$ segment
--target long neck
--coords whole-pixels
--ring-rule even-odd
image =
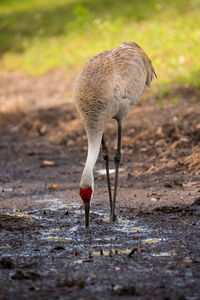
[[[94,186],[93,169],[96,162],[99,154],[102,137],[102,134],[97,134],[99,135],[92,136],[88,135],[88,151],[86,163],[82,174],[80,185],[80,187],[85,188],[89,186],[93,187],[92,188],[92,190],[94,190]]]

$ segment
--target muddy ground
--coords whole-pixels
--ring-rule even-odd
[[[78,195],[79,182],[86,156],[87,142],[82,123],[72,104],[70,96],[74,78],[67,79],[60,70],[36,78],[32,78],[18,73],[8,73],[2,72],[0,86],[0,299],[180,299],[199,299],[200,271],[200,180],[200,109],[199,92],[193,87],[177,87],[161,93],[146,91],[142,100],[131,112],[123,125],[122,156],[117,203],[117,224],[109,223],[109,207],[103,158],[100,156],[95,169],[95,178],[96,188],[92,205],[90,230],[84,229],[84,218],[82,204]],[[108,124],[106,135],[112,160],[116,146],[116,125],[114,120]]]

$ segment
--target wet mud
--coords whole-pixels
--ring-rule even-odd
[[[103,299],[163,299],[199,299],[200,267],[200,255],[199,236],[200,224],[199,220],[200,210],[199,200],[193,205],[188,206],[185,212],[167,213],[162,212],[130,217],[118,216],[116,223],[109,223],[109,213],[94,206],[91,213],[91,222],[89,230],[84,228],[84,222],[83,207],[78,204],[63,203],[61,199],[50,198],[48,203],[40,198],[41,208],[23,211],[1,210],[0,221],[0,299]]]

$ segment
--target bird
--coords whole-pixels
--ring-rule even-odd
[[[89,221],[90,205],[94,192],[94,179],[93,170],[99,154],[102,145],[102,149],[103,159],[105,160],[107,181],[110,207],[110,221],[114,222],[116,218],[115,210],[117,191],[119,165],[121,157],[121,142],[122,120],[126,117],[132,106],[136,104],[140,98],[146,86],[150,88],[153,78],[157,77],[151,61],[140,46],[136,43],[132,41],[125,41],[115,48],[101,52],[93,57],[85,64],[75,80],[72,95],[73,102],[81,117],[86,131],[88,143],[87,159],[81,176],[79,194],[83,201],[85,212],[85,228],[89,227]],[[108,121],[113,118],[117,121],[118,135],[117,150],[114,158],[115,166],[114,192],[112,196],[112,193],[109,172],[109,153],[105,138],[104,132]]]

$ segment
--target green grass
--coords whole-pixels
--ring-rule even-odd
[[[129,40],[135,41],[142,46],[152,60],[158,76],[157,85],[167,86],[172,83],[188,85],[193,84],[200,88],[200,61],[199,57],[200,27],[200,0],[194,0],[97,0],[13,0],[0,0],[0,67],[11,70],[16,69],[21,70],[33,75],[38,75],[55,68],[63,68],[69,77],[73,72],[78,72],[81,67],[90,57],[103,50],[118,46],[122,41]]]

